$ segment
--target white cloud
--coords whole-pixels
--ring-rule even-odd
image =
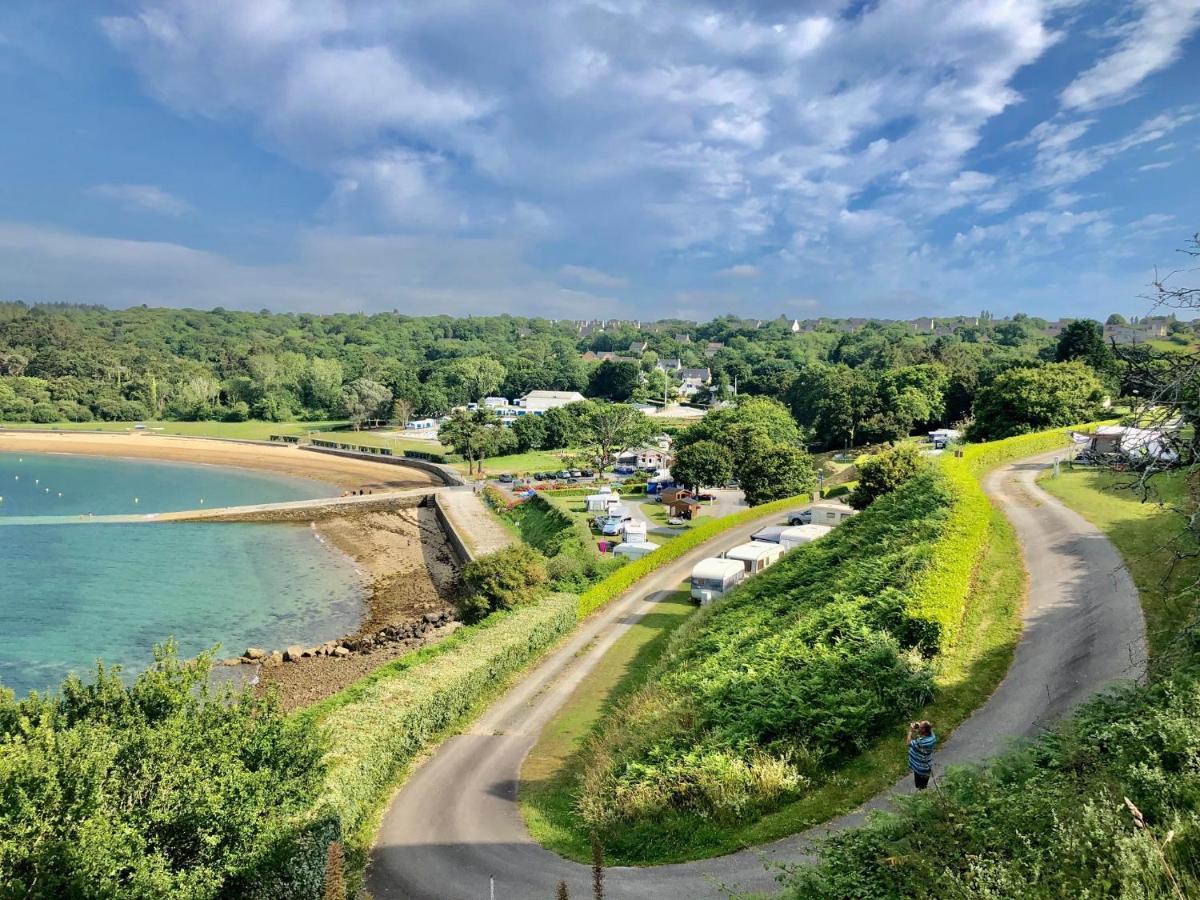
[[[1200,24],[1200,0],[1139,0],[1134,7],[1139,17],[1114,29],[1119,39],[1116,49],[1078,77],[1061,93],[1064,107],[1075,109],[1091,109],[1126,100],[1146,78],[1170,65],[1178,58],[1183,44]]]
[[[1168,168],[1172,166],[1174,162],[1156,162],[1139,166],[1138,170],[1142,172]]]
[[[580,265],[564,265],[559,270],[559,275],[592,286],[606,288],[618,288],[627,287],[629,283],[626,278],[614,276],[600,270]]]
[[[757,266],[750,264],[738,264],[728,267],[718,272],[718,276],[743,279],[752,279],[757,278],[761,275],[761,271]]]
[[[115,201],[125,209],[174,216],[179,216],[191,209],[190,204],[157,186],[140,184],[99,184],[87,190],[90,195]]]

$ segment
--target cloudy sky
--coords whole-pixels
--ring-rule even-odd
[[[728,311],[751,316],[914,315],[1021,310],[1051,316],[1145,311],[1138,294],[1200,224],[1200,0],[877,0],[747,0],[709,4],[701,0],[413,0],[175,0],[77,3],[73,0],[7,0],[0,9],[0,298],[239,308],[702,318]]]

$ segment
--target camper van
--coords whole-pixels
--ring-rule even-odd
[[[645,542],[647,538],[647,525],[645,521],[632,520],[624,523],[623,530],[623,540],[625,543],[638,542]]]
[[[811,508],[811,524],[816,525],[836,526],[857,514],[858,511],[847,505],[833,502],[815,503]]]
[[[708,558],[700,561],[693,569],[690,581],[691,585],[691,597],[702,605],[706,604],[728,592],[746,577],[745,565],[738,559]]]
[[[816,524],[807,524],[786,528],[780,535],[780,547],[784,552],[798,546],[809,543],[818,539],[831,531],[833,526]]]
[[[785,549],[781,544],[762,541],[752,541],[732,548],[724,554],[725,558],[741,561],[744,565],[747,575],[758,573],[772,565],[781,557]]]
[[[614,556],[621,558],[634,559],[638,559],[658,549],[658,545],[644,540],[631,542],[627,541],[617,545],[613,549]]]

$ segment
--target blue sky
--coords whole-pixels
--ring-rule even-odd
[[[0,296],[13,299],[283,310],[637,317],[916,315],[1024,311],[1048,316],[1141,313],[1154,266],[1177,265],[1176,249],[1200,227],[1200,0],[895,2],[614,0],[390,2],[386,0],[178,0],[78,4],[67,0],[9,0],[0,9]]]

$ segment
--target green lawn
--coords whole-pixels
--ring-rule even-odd
[[[565,705],[545,726],[537,744],[526,759],[522,769],[519,800],[522,813],[534,839],[562,854],[578,860],[590,860],[590,839],[577,827],[572,812],[574,785],[581,772],[581,749],[583,742],[616,701],[641,685],[661,654],[671,633],[696,609],[686,591],[668,594],[658,601],[654,611],[644,617],[618,639]]]
[[[1146,621],[1149,648],[1152,657],[1161,653],[1195,610],[1198,594],[1195,586],[1200,576],[1200,561],[1195,558],[1176,560],[1169,545],[1183,528],[1183,518],[1156,502],[1141,502],[1140,495],[1128,487],[1130,478],[1112,473],[1078,468],[1072,471],[1064,469],[1056,479],[1049,472],[1040,479],[1039,484],[1104,531],[1120,552],[1138,589]],[[1155,477],[1154,482],[1163,502],[1169,504],[1180,500],[1184,495],[1186,474],[1181,472]]]
[[[274,423],[254,420],[243,422],[215,422],[145,421],[146,431],[165,434],[205,437],[265,440],[274,434],[287,435],[302,434],[312,431],[325,431],[346,424],[338,421]],[[131,422],[89,422],[44,424],[24,423],[0,423],[0,431],[4,428],[55,431],[131,433],[135,430]]]
[[[523,815],[533,837],[555,852],[581,862],[590,861],[590,841],[572,807],[576,782],[584,766],[579,748],[617,698],[638,687],[664,647],[669,633],[683,621],[692,605],[681,598],[675,618],[664,617],[646,625],[653,633],[631,631],[614,645],[595,672],[580,686],[543,732],[523,767],[520,800]],[[942,655],[937,680],[937,699],[918,715],[934,722],[943,739],[985,701],[1005,675],[1021,632],[1020,611],[1027,586],[1020,547],[1011,525],[998,510],[992,510],[990,543],[976,570],[958,643]],[[908,769],[899,733],[860,755],[810,794],[762,818],[729,829],[715,824],[694,833],[690,846],[668,859],[651,855],[622,863],[649,864],[715,856],[778,839],[831,819],[855,807],[899,780]]]
[[[530,451],[528,452],[488,458],[483,461],[484,475],[489,476],[508,473],[516,475],[542,471],[557,471],[564,468],[562,457],[563,452],[569,455],[575,451]],[[458,466],[465,471],[465,463]]]

